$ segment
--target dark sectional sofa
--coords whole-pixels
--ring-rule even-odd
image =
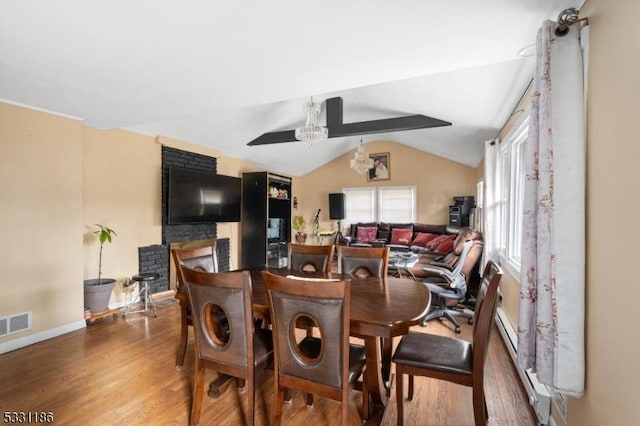
[[[369,223],[360,223],[352,224],[348,234],[342,237],[338,243],[342,245],[366,247],[381,247],[386,246],[393,250],[401,250],[408,251],[413,247],[419,249],[422,247],[413,244],[421,234],[426,234],[442,236],[450,236],[451,242],[460,231],[460,227],[445,225],[438,225],[415,223],[395,223],[371,222]]]
[[[392,250],[411,251],[419,254],[419,260],[411,269],[411,275],[418,280],[432,276],[429,272],[423,270],[423,267],[433,265],[433,262],[452,268],[458,260],[464,241],[470,239],[475,241],[474,245],[478,261],[474,265],[470,265],[463,272],[469,276],[468,285],[473,292],[479,280],[479,260],[482,254],[484,243],[482,233],[471,228],[445,225],[436,225],[416,223],[374,223],[359,223],[351,225],[349,233],[338,242],[343,245],[358,246],[362,247],[387,246]],[[375,228],[375,238],[370,242],[371,236],[368,232],[358,231],[358,228]],[[365,242],[357,237],[368,236]],[[409,241],[400,242],[406,236]]]

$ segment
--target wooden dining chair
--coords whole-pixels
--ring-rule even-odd
[[[408,399],[412,401],[414,390],[414,375],[434,378],[472,387],[475,424],[485,426],[488,418],[484,389],[484,370],[486,357],[498,301],[498,289],[503,270],[492,260],[485,267],[476,302],[476,307],[473,325],[472,342],[445,336],[416,332],[410,332],[401,339],[393,356],[396,369],[397,425],[403,425],[403,378],[406,373],[409,377]]]
[[[317,279],[313,281],[303,279],[279,276],[265,271],[261,273],[264,278],[272,321],[274,346],[274,424],[279,425],[281,421],[285,389],[296,389],[307,393],[307,407],[311,400],[309,396],[314,394],[336,400],[341,402],[341,424],[346,426],[348,417],[348,400],[350,386],[362,373],[366,360],[365,349],[362,345],[349,344],[350,324],[350,280],[326,280],[319,284]],[[319,332],[319,337],[302,336],[296,332],[295,321],[300,317],[305,317],[314,323]],[[368,407],[368,395],[365,384],[363,388],[363,410]]]
[[[199,423],[205,383],[205,369],[212,369],[219,373],[236,377],[246,381],[248,390],[248,401],[247,424],[254,425],[254,413],[256,382],[256,372],[266,368],[271,365],[273,353],[273,341],[271,331],[259,328],[254,330],[251,295],[251,277],[248,271],[212,273],[195,270],[182,265],[181,269],[192,309],[196,353],[195,378],[190,424],[195,426]],[[221,318],[225,319],[224,325],[219,322]]]
[[[334,247],[333,245],[309,245],[295,244],[291,243],[289,246],[290,262],[290,269],[293,271],[314,271],[326,273],[330,272],[333,259]]]
[[[387,276],[388,271],[389,247],[354,247],[340,246],[338,250],[338,262],[341,273],[345,274],[356,275],[360,277],[373,276],[381,278]]]
[[[181,369],[184,363],[188,339],[188,327],[192,325],[192,319],[188,296],[186,290],[183,277],[180,272],[182,264],[190,268],[207,272],[218,272],[217,245],[217,239],[202,239],[183,242],[175,242],[170,244],[170,249],[176,272],[177,282],[177,288],[175,298],[179,300],[181,312],[181,329],[176,359],[176,368]]]
[[[338,255],[339,269],[342,273],[362,277],[373,276],[379,278],[384,278],[388,275],[389,247],[354,247],[340,246]],[[382,374],[384,381],[389,384],[391,367],[391,360],[393,348],[393,339],[381,337],[380,340],[382,364]]]

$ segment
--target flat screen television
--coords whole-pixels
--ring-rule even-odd
[[[168,184],[168,224],[195,223],[239,222],[241,214],[241,178],[222,175],[195,170],[176,167],[171,167],[169,171]]]

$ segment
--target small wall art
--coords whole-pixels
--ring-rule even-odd
[[[374,160],[374,167],[369,170],[367,177],[367,181],[382,181],[390,179],[390,153],[375,153],[368,156]]]

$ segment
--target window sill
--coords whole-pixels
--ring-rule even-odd
[[[505,256],[500,256],[500,264],[506,271],[510,275],[519,283],[520,281],[520,277],[521,265],[510,259],[503,257]]]

